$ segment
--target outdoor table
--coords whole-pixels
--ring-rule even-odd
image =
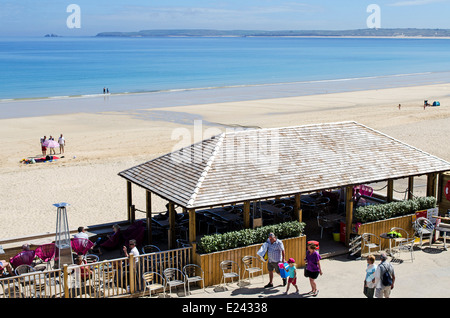
[[[345,221],[345,217],[339,214],[325,214],[324,217],[328,220],[335,223],[339,223],[341,221]]]
[[[450,232],[450,224],[444,223],[440,223],[435,229],[439,231],[444,233],[444,249],[447,250],[446,243],[446,233],[449,232]],[[441,220],[450,221],[450,217],[445,217],[433,215],[433,216],[431,217],[436,218]]]
[[[210,210],[208,213],[212,214],[226,221],[231,222],[235,221],[241,218],[241,216],[240,215],[236,213],[228,212],[222,209],[214,211],[215,210]]]
[[[168,229],[169,227],[169,220],[167,219],[162,220],[158,220],[154,218],[152,218],[152,221],[159,225],[161,228]]]
[[[396,236],[394,237],[389,236],[387,233],[383,233],[379,235],[381,236],[380,237],[384,239],[388,239],[389,241],[389,249],[388,253],[391,257],[393,255],[392,253],[392,249],[391,244],[392,240],[398,239],[397,238]]]
[[[446,243],[446,233],[449,232],[450,232],[450,228],[446,227],[441,227],[439,226],[435,229],[444,233],[443,238],[444,236],[444,249],[447,250]]]

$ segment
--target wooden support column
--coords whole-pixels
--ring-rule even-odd
[[[132,183],[129,181],[127,181],[127,219],[130,223],[131,222],[132,214]]]
[[[442,200],[444,188],[444,175],[443,173],[439,173],[438,176],[437,197],[437,204],[439,204]]]
[[[300,194],[296,194],[295,197],[295,203],[294,210],[295,216],[297,221],[302,222],[302,217],[301,202],[300,200],[301,196]]]
[[[391,202],[393,201],[393,197],[394,181],[391,179],[389,179],[387,182],[387,202]]]
[[[434,173],[429,173],[431,174],[427,174],[427,196],[431,196],[436,197],[436,174]]]
[[[244,228],[246,229],[250,228],[250,201],[245,201],[244,204],[243,216]]]
[[[195,209],[190,209],[188,210],[189,214],[189,241],[191,244],[195,242],[196,242],[196,218]]]
[[[408,178],[408,200],[409,200],[413,199],[413,195],[414,181],[414,177],[412,176]]]
[[[352,230],[353,216],[353,187],[351,186],[347,186],[345,191],[346,197],[345,201],[346,217],[346,227],[345,244],[348,248],[350,239],[350,234]]]
[[[146,213],[147,233],[148,237],[147,235],[148,244],[152,244],[152,227],[151,223],[152,213],[151,196],[151,192],[147,190],[146,193]]]
[[[168,240],[168,245],[169,249],[175,249],[176,247],[176,239],[175,230],[176,214],[173,202],[169,202],[168,208],[169,214],[169,221]]]

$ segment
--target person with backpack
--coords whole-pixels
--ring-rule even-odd
[[[380,255],[381,263],[377,267],[375,274],[375,285],[376,283],[375,292],[375,298],[389,298],[391,291],[394,287],[395,277],[394,268],[391,263],[387,262],[387,256],[385,252],[382,252]]]

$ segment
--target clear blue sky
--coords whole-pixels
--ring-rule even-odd
[[[189,29],[200,28],[230,30],[237,29],[282,30],[295,30],[308,29],[331,30],[358,29],[367,27],[366,21],[370,14],[366,10],[369,4],[377,4],[381,10],[381,28],[450,28],[450,0],[286,0],[132,0],[128,1],[118,0],[0,0],[0,36],[10,35],[39,36],[50,33],[68,36],[94,35],[104,31],[135,31],[151,29]],[[71,29],[67,27],[66,21],[70,14],[65,11],[70,4],[77,4],[81,10],[81,27]]]

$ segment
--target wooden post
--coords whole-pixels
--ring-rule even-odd
[[[169,208],[169,222],[168,241],[169,249],[173,249],[176,248],[176,244],[175,227],[176,218],[175,214],[174,203],[170,201],[168,206]]]
[[[243,216],[244,228],[246,229],[250,228],[250,201],[245,201],[244,204]]]
[[[346,229],[345,244],[348,248],[350,239],[350,234],[352,230],[353,216],[353,187],[351,186],[347,186],[346,189],[346,198],[345,202],[346,214]]]
[[[438,178],[437,195],[437,203],[441,202],[442,200],[443,193],[444,189],[444,175],[443,173],[439,173]]]
[[[412,176],[408,178],[408,200],[409,200],[413,199],[413,195],[414,181],[414,177]]]
[[[135,221],[136,210],[135,205],[131,205],[130,212],[130,223],[134,223]]]
[[[427,174],[427,196],[431,196],[436,197],[436,174],[434,173],[429,173],[431,174]]]
[[[296,194],[295,197],[295,204],[294,211],[296,219],[297,220],[300,222],[302,222],[302,217],[301,202],[300,200],[301,196],[300,194]]]
[[[151,196],[151,192],[147,190],[146,193],[146,216],[147,230],[148,238],[147,236],[148,244],[152,244],[152,227],[151,223],[152,213]]]
[[[189,241],[191,244],[195,242],[196,242],[196,218],[195,209],[190,209],[188,210],[189,214]]]
[[[65,263],[63,267],[63,271],[64,289],[64,298],[70,298],[69,291],[68,277],[69,277],[68,269],[68,265],[66,264]]]
[[[130,253],[129,256],[129,278],[130,294],[133,294],[135,291],[135,264],[134,255]]]
[[[132,197],[132,183],[129,181],[127,181],[127,219],[130,223],[131,219],[131,215]]]
[[[391,179],[390,178],[387,182],[387,202],[391,202],[393,201],[393,197],[394,181]]]

